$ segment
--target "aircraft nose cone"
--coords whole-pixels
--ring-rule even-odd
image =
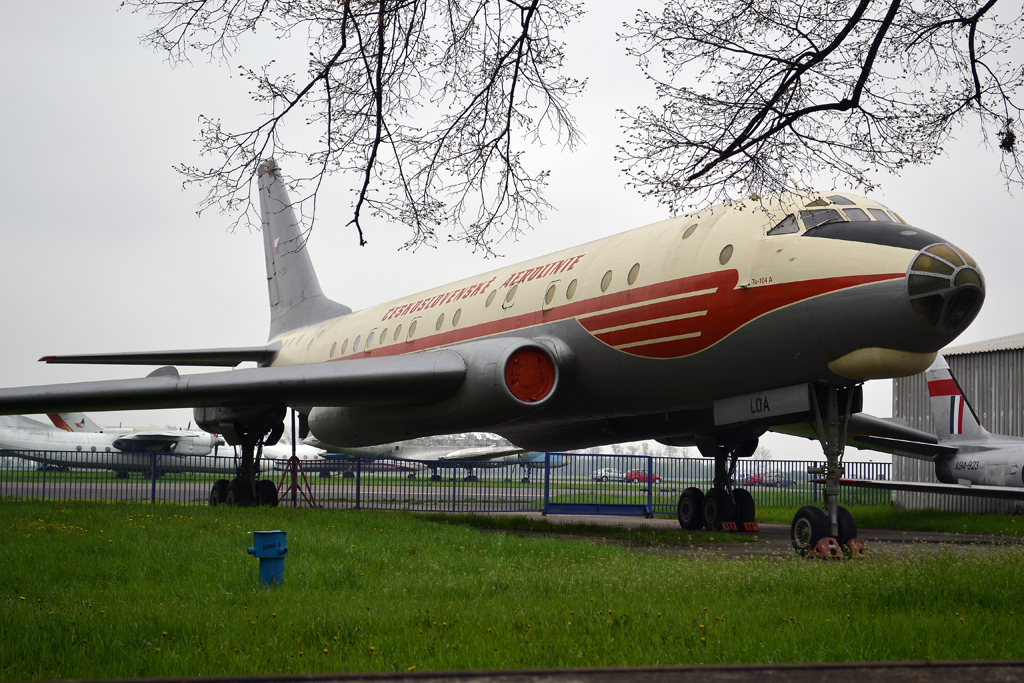
[[[911,306],[919,319],[926,325],[944,334],[959,334],[974,320],[981,308],[985,297],[984,279],[976,263],[964,250],[947,243],[936,243],[922,249],[911,263],[906,275],[906,284]]]

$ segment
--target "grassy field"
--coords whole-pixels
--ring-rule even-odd
[[[384,671],[582,666],[662,665],[679,663],[1024,658],[1024,614],[1013,614],[1024,602],[1024,583],[1018,579],[1024,551],[1017,548],[967,553],[923,551],[916,557],[828,563],[793,558],[734,560],[657,554],[582,541],[477,530],[458,520],[397,512],[219,508],[128,504],[0,502],[0,680],[334,671]],[[269,591],[256,588],[257,561],[245,553],[251,529],[286,529],[289,547],[284,586]]]
[[[969,534],[1024,535],[1024,516],[997,514],[966,514],[927,510],[904,510],[887,505],[848,506],[859,528],[895,529],[919,531],[932,531]],[[757,511],[758,520],[762,522],[790,524],[799,507],[759,507]]]

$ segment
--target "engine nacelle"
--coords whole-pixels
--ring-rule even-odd
[[[180,455],[203,456],[212,453],[217,444],[219,438],[216,434],[204,433],[191,438],[182,439],[175,444],[173,451],[176,455]]]
[[[481,340],[447,348],[463,357],[466,367],[465,383],[454,396],[442,402],[420,406],[349,408],[315,407],[309,415],[309,429],[318,440],[343,447],[369,446],[431,435],[471,431],[491,431],[495,427],[541,410],[556,394],[564,369],[572,358],[570,348],[556,339],[530,339],[512,337]]]

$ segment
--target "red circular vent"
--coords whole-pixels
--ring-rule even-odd
[[[547,396],[553,388],[555,380],[555,368],[548,355],[539,349],[531,347],[524,347],[514,352],[509,358],[505,367],[505,378],[508,388],[515,397],[525,402],[538,402]]]

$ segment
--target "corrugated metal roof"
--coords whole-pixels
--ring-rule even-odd
[[[978,342],[951,347],[940,351],[944,356],[959,355],[988,352],[1010,350],[1024,349],[1024,333],[1015,334]]]

